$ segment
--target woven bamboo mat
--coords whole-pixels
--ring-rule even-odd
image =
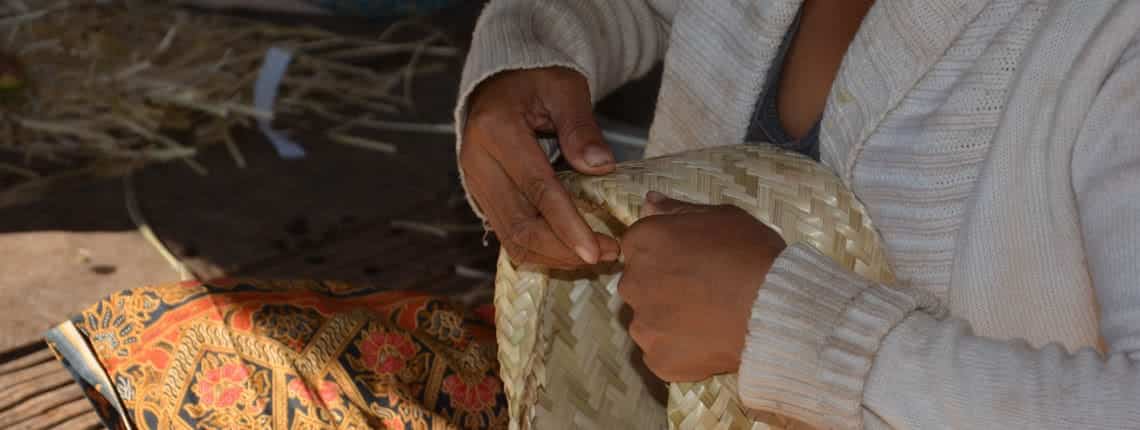
[[[620,267],[603,267],[574,273],[550,272],[530,267],[515,268],[502,254],[495,295],[502,376],[511,403],[512,429],[614,428],[737,429],[805,429],[803,423],[787,418],[744,409],[738,397],[736,375],[721,375],[699,383],[670,385],[667,406],[654,402],[655,382],[638,376],[645,375],[626,330],[626,320],[613,280]],[[635,221],[646,192],[654,190],[682,200],[705,204],[729,204],[740,207],[777,231],[788,243],[807,242],[848,269],[874,280],[889,281],[893,279],[881,242],[862,206],[833,173],[812,160],[768,146],[725,146],[620,165],[617,173],[598,178],[567,173],[562,178],[591,226],[604,233],[618,234]]]

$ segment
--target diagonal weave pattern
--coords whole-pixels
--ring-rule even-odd
[[[632,357],[637,351],[619,318],[623,303],[616,293],[616,266],[596,268],[597,272],[549,273],[530,267],[516,269],[504,255],[500,257],[495,294],[496,324],[502,380],[510,402],[511,429],[609,429],[613,428],[648,429],[665,428],[664,386]],[[587,218],[598,231],[610,231],[599,218],[587,212]],[[661,385],[660,395],[655,397],[652,385]]]
[[[600,267],[591,272],[548,272],[532,267],[515,268],[503,254],[500,260],[495,299],[501,373],[511,405],[511,429],[631,428],[718,429],[802,429],[802,424],[772,414],[744,410],[738,398],[735,375],[722,375],[698,383],[669,386],[667,408],[654,397],[655,383],[633,357],[637,350],[626,332],[614,276],[621,267]],[[712,148],[621,165],[616,173],[603,177],[587,177],[569,173],[562,178],[589,222],[598,231],[617,235],[636,220],[646,192],[654,190],[682,200],[707,204],[730,204],[744,209],[780,233],[787,243],[805,242],[812,245],[847,268],[875,281],[890,282],[893,278],[880,239],[860,203],[827,168],[807,158],[769,146],[738,145]]]

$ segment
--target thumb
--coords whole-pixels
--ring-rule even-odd
[[[649,191],[646,195],[645,201],[640,210],[640,218],[657,215],[673,215],[705,211],[709,206],[680,201],[671,198],[659,192],[653,191]]]
[[[615,158],[609,146],[605,143],[600,129],[593,115],[589,90],[584,78],[579,82],[567,83],[559,88],[546,101],[559,141],[562,153],[574,169],[582,173],[598,175],[612,172],[615,167]]]

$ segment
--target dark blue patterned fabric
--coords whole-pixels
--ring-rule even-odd
[[[800,17],[797,16],[784,38],[778,52],[771,65],[765,81],[763,89],[752,116],[746,138],[746,142],[766,142],[782,148],[798,152],[818,161],[820,157],[819,150],[819,135],[820,121],[816,122],[806,135],[797,140],[787,134],[780,122],[778,107],[778,97],[779,83],[782,73],[785,59],[792,40],[799,28]]]

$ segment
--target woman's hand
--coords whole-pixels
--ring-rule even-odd
[[[698,381],[715,374],[737,371],[745,341],[751,309],[763,280],[773,261],[786,246],[778,234],[741,209],[731,206],[711,206],[691,204],[669,199],[660,193],[650,192],[642,209],[643,218],[632,226],[620,241],[626,265],[617,291],[634,311],[629,333],[643,351],[646,365],[660,378],[673,382]]]
[[[562,154],[576,170],[588,174],[605,174],[614,170],[614,158],[594,119],[588,84],[581,74],[564,67],[503,72],[481,83],[472,94],[459,159],[470,192],[513,261],[566,269],[616,259],[620,251],[617,242],[610,237],[593,232],[579,215],[568,193],[557,179],[546,155],[536,141],[535,132],[557,133]]]

